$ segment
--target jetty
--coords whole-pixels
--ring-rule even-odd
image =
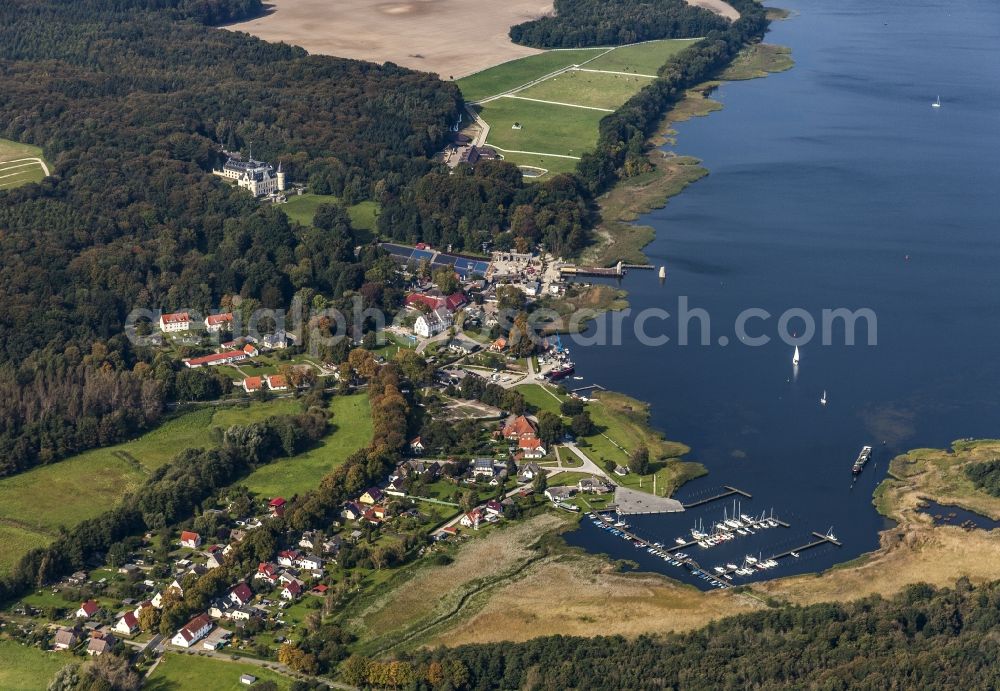
[[[715,495],[703,499],[688,503],[683,504],[684,509],[689,509],[704,505],[730,496],[739,495],[752,500],[752,495],[745,491],[729,486],[723,486],[724,491]]]
[[[599,391],[606,391],[606,388],[601,385],[597,384],[593,384],[575,388],[570,390],[570,393],[577,394],[584,391],[596,390]]]

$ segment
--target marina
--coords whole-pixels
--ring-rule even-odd
[[[735,495],[739,495],[748,499],[752,498],[751,494],[742,490],[728,486],[724,486],[725,491],[715,495],[699,500],[684,504],[685,509],[691,509],[725,498]]]

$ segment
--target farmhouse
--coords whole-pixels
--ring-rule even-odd
[[[206,331],[210,333],[217,333],[229,328],[233,321],[233,313],[222,313],[220,314],[210,315],[204,320]]]
[[[220,170],[213,170],[213,174],[235,181],[239,187],[249,190],[256,197],[275,195],[286,190],[286,178],[279,162],[276,172],[270,163],[254,160],[251,154],[247,161],[231,156]]]
[[[210,632],[213,626],[211,619],[208,614],[201,614],[191,620],[183,627],[179,630],[171,640],[172,644],[180,647],[187,648],[191,646]]]
[[[191,322],[190,317],[186,311],[177,313],[161,314],[159,322],[160,330],[165,333],[172,332],[189,331]]]

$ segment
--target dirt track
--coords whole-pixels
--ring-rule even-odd
[[[552,9],[552,0],[505,0],[501,2],[486,2],[482,0],[417,0],[381,2],[366,0],[270,0],[271,12],[266,16],[227,27],[236,30],[244,31],[270,41],[281,41],[301,46],[314,53],[381,62],[389,61],[415,69],[437,73],[446,79],[464,76],[512,59],[541,52],[511,43],[508,34],[510,26],[550,13]]]

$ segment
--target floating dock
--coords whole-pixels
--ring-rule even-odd
[[[725,491],[707,498],[684,504],[683,505],[685,509],[689,509],[693,508],[734,495],[739,495],[752,500],[752,495],[749,493],[734,487],[728,486],[723,486]]]

